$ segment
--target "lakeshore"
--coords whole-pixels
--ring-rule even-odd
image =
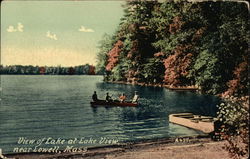
[[[73,153],[75,152],[59,153],[31,153],[9,154],[4,156],[9,158],[22,159],[47,159],[51,158],[56,159],[69,159],[67,158],[76,159],[143,159],[149,159],[153,158],[158,159],[209,159],[229,159],[230,157],[227,152],[224,148],[226,141],[213,141],[207,136],[188,136],[190,137],[167,138],[154,140],[150,140],[133,143],[128,143],[120,145],[112,145],[99,147],[95,147],[89,148],[85,151],[80,153],[79,152]]]
[[[117,81],[105,81],[105,82],[113,84],[115,83],[116,84],[122,84],[131,85],[146,86],[161,87],[166,88],[170,90],[183,91],[199,91],[202,89],[197,86],[180,86],[176,87],[169,85],[157,83],[153,84],[154,83],[137,82],[133,82]]]

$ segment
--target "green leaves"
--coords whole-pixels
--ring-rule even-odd
[[[195,80],[196,84],[202,87],[205,92],[213,94],[217,94],[220,90],[221,89],[219,83],[221,82],[222,78],[221,74],[220,76],[220,71],[223,71],[217,68],[219,68],[219,58],[215,55],[207,50],[203,50],[197,57],[197,58],[194,63],[193,68],[191,71],[192,76],[196,79]]]
[[[226,146],[226,148],[234,158],[243,158],[247,156],[248,155],[249,133],[249,97],[236,98],[236,97],[231,96],[229,97],[224,99],[223,103],[221,103],[218,107],[218,113],[217,118],[219,119],[221,127],[219,129],[219,133],[221,134],[221,138],[229,142]]]
[[[196,84],[200,86],[204,92],[214,94],[220,94],[228,90],[232,91],[229,87],[242,87],[236,92],[242,95],[246,93],[247,87],[246,80],[247,78],[246,71],[243,71],[239,65],[248,58],[248,43],[250,39],[248,16],[248,11],[244,6],[239,3],[229,2],[212,2],[192,3],[176,0],[178,1],[167,1],[160,3],[153,1],[128,1],[125,7],[125,13],[115,34],[110,38],[103,41],[98,56],[98,61],[97,70],[103,70],[107,64],[107,53],[112,49],[114,44],[120,40],[123,44],[123,48],[119,51],[118,60],[113,71],[109,72],[109,76],[113,76],[115,80],[119,79],[126,80],[126,78],[134,78],[139,81],[144,82],[149,82],[159,76],[158,81],[165,84],[175,83],[177,85],[183,85]],[[154,54],[161,52],[164,56],[154,58]],[[165,69],[161,62],[165,61]],[[188,47],[185,49],[180,49],[180,47]],[[229,80],[232,84],[227,84]],[[154,70],[161,70],[157,72]]]
[[[96,73],[99,74],[104,74],[105,72],[105,68],[107,64],[108,57],[107,54],[110,50],[113,45],[113,43],[114,43],[109,35],[105,34],[104,34],[102,39],[99,43],[98,49],[99,47],[99,52],[97,54],[97,58]]]
[[[154,57],[155,58],[150,58],[145,61],[145,64],[142,65],[142,69],[143,68],[141,72],[142,78],[143,76],[144,81],[148,81],[150,83],[154,83],[158,82],[157,83],[162,81],[163,79],[163,75],[165,70],[164,67],[163,62],[161,60]]]

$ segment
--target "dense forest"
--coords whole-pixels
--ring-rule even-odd
[[[233,158],[238,159],[248,155],[249,145],[249,99],[248,90],[249,86],[248,77],[249,43],[250,38],[249,23],[249,7],[243,2],[216,1],[192,2],[176,0],[172,1],[170,0],[165,2],[149,1],[128,1],[124,7],[124,16],[121,20],[116,32],[112,35],[105,35],[99,46],[99,52],[97,57],[98,63],[96,67],[96,71],[105,73],[105,81],[139,84],[157,84],[164,85],[168,87],[181,87],[192,86],[200,88],[204,93],[208,94],[221,95],[222,101],[218,108],[218,114],[217,118],[220,123],[216,137],[219,133],[219,138],[227,141],[226,148]]]
[[[0,65],[0,74],[4,74],[23,75],[38,75],[42,74],[43,75],[95,75],[95,67],[91,65],[87,64],[86,65],[82,65],[73,67],[63,67],[59,66],[55,67],[41,66],[30,66],[32,65],[26,66],[18,65],[4,66]]]
[[[124,14],[114,35],[104,35],[99,47],[99,51],[97,59],[98,63],[95,71],[105,73],[105,81],[120,81],[130,83],[155,83],[173,86],[189,86],[193,85],[201,88],[205,93],[214,94],[234,95],[239,96],[247,95],[248,91],[248,70],[247,64],[249,51],[248,46],[250,37],[248,16],[249,14],[246,3],[228,2],[215,2],[209,1],[205,2],[193,3],[185,1],[168,1],[160,3],[156,1],[128,1],[124,7]]]

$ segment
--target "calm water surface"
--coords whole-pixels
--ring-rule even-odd
[[[197,131],[173,124],[169,123],[168,119],[168,115],[172,113],[187,112],[191,112],[206,115],[210,115],[214,116],[216,111],[216,104],[220,101],[215,97],[189,92],[178,92],[172,91],[162,88],[137,86],[118,84],[110,84],[102,82],[103,77],[99,76],[30,76],[1,75],[1,88],[0,127],[0,147],[6,153],[12,153],[14,147],[21,146],[17,144],[18,137],[25,137],[31,139],[38,139],[44,137],[61,138],[65,139],[80,138],[97,138],[105,137],[109,139],[116,139],[120,142],[167,137],[202,134]],[[107,108],[103,107],[93,108],[89,104],[93,91],[97,91],[99,98],[104,98],[107,91],[113,95],[113,99],[123,92],[132,99],[133,92],[138,91],[141,97],[140,101],[141,105],[137,108],[125,107],[117,107]],[[98,144],[85,145],[83,146],[96,146]]]

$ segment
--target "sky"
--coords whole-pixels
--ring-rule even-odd
[[[98,51],[98,43],[102,38],[105,33],[109,34],[113,34],[117,28],[123,14],[122,4],[126,3],[122,1],[3,1],[1,4],[1,65],[18,65],[59,66],[74,66],[88,64],[96,65],[96,55]]]

